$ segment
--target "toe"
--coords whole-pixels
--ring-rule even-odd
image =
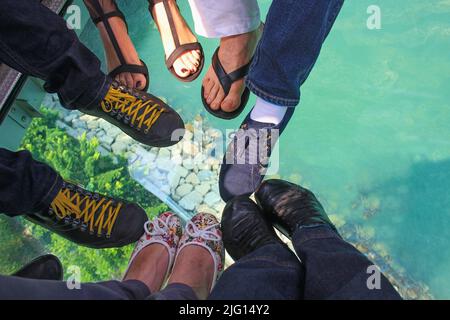
[[[219,85],[215,83],[211,90],[207,98],[206,99],[206,103],[207,101],[208,105],[212,105],[211,104],[215,99],[219,91]]]
[[[135,88],[135,84],[132,76],[131,73],[127,73],[129,72],[125,73],[124,74],[125,79],[126,83],[126,86],[129,88]]]
[[[132,75],[133,77],[134,87],[139,90],[144,90],[146,86],[147,79],[146,78],[143,74],[134,74]]]
[[[202,57],[201,58],[201,54],[200,50],[195,50],[190,52],[192,53],[192,54],[194,58],[198,61],[200,61]]]
[[[241,96],[244,89],[244,88],[243,84],[239,85],[240,84],[237,83],[233,84],[228,95],[227,96],[223,101],[220,108],[226,112],[230,112],[234,111],[238,108],[241,103]]]
[[[188,76],[190,72],[188,68],[186,68],[185,64],[179,59],[177,59],[174,63],[173,67],[175,71],[176,74],[181,77],[184,78]]]
[[[214,85],[214,81],[212,79],[208,78],[206,78],[203,85],[204,91],[204,98],[207,99]]]
[[[122,86],[127,86],[125,74],[124,73],[120,73],[122,74],[119,74],[119,81]]]
[[[179,58],[183,61],[183,62],[187,69],[189,69],[190,73],[194,73],[196,70],[197,69],[193,63],[192,63],[187,55],[188,54],[185,54]]]
[[[212,102],[210,105],[213,110],[219,110],[221,107],[221,105],[225,97],[225,94],[223,90],[219,85],[219,90],[216,97]]]
[[[189,60],[194,66],[198,68],[200,64],[200,59],[199,59],[192,54],[196,51],[191,51],[191,52],[187,54],[187,56]]]

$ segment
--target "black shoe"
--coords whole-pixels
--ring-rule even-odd
[[[184,132],[184,123],[179,114],[158,98],[150,94],[122,86],[118,82],[114,81],[105,97],[101,102],[99,107],[94,109],[80,109],[81,112],[97,117],[102,118],[120,129],[135,140],[148,146],[165,147],[173,145],[177,143],[182,139]]]
[[[263,123],[255,121],[250,118],[251,111],[244,120],[228,147],[220,169],[219,182],[219,189],[222,199],[226,202],[234,197],[242,195],[251,195],[258,188],[264,177],[267,171],[272,151],[279,137],[286,127],[294,112],[294,108],[288,108],[283,120],[280,124],[276,125],[268,123]]]
[[[77,244],[93,248],[104,248],[119,247],[127,245],[137,241],[144,232],[144,225],[148,220],[146,213],[140,206],[117,199],[113,199],[97,193],[93,193],[71,183],[64,182],[62,187],[48,209],[43,212],[28,215],[27,218],[33,222],[38,224]]]
[[[246,196],[241,196],[235,198],[228,202],[223,211],[221,225],[224,244],[227,251],[235,261],[249,254],[255,250],[265,245],[272,244],[284,244],[276,234],[273,228],[270,224],[264,217],[258,206]]]
[[[256,192],[255,195],[257,202],[263,209],[265,216],[278,228],[285,234],[291,237],[296,230],[301,226],[318,225],[322,224],[330,226],[335,231],[337,230],[329,219],[322,206],[313,193],[307,189],[301,187],[297,185],[281,180],[265,180]]]
[[[63,269],[62,265],[60,261],[56,256],[49,254],[38,257],[23,267],[12,275],[13,276],[24,278],[42,280],[52,280],[61,281],[63,278]]]

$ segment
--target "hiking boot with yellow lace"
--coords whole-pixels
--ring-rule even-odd
[[[57,195],[47,210],[27,216],[29,220],[40,225],[77,244],[93,248],[107,248],[124,246],[137,241],[144,234],[144,226],[148,219],[144,210],[137,205],[95,193],[90,192],[78,186],[68,182],[63,182],[62,187]]]
[[[117,81],[113,81],[106,95],[97,108],[89,109],[80,108],[80,111],[90,115],[102,118],[120,129],[135,140],[148,146],[163,147],[174,145],[180,141],[184,132],[184,123],[179,114],[160,99],[150,94],[120,85]]]

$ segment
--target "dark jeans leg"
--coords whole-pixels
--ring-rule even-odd
[[[0,300],[12,300],[16,299],[25,300],[141,300],[145,299],[149,296],[150,292],[144,283],[136,280],[131,280],[123,282],[115,281],[111,281],[96,283],[84,283],[80,285],[80,289],[68,289],[67,283],[63,281],[38,280],[21,278],[9,276],[0,276]]]
[[[300,101],[300,86],[305,82],[319,55],[322,46],[343,4],[343,0],[274,0],[267,16],[264,31],[248,75],[246,83],[249,89],[260,98],[280,106],[295,107]]]
[[[18,1],[14,0],[2,0],[0,4],[0,62],[4,63],[22,73],[40,78],[45,81],[45,89],[52,93],[58,93],[64,106],[70,109],[95,107],[106,94],[110,81],[100,69],[100,62],[96,56],[79,41],[74,31],[68,29],[65,21],[43,5],[37,0]]]
[[[297,257],[287,248],[280,244],[270,244],[262,247],[241,259],[225,271],[213,290],[209,299],[215,300],[297,300],[302,298],[303,269]]]
[[[184,284],[178,283],[168,284],[168,286],[162,290],[151,295],[148,299],[155,300],[199,300],[192,288]]]
[[[57,172],[47,165],[34,160],[28,151],[14,152],[0,148],[0,213],[4,213],[10,216],[33,213],[41,210],[49,206],[57,194],[62,185],[62,179]]]
[[[293,236],[293,241],[296,251],[302,262],[305,268],[305,278],[304,299],[400,299],[399,295],[386,278],[380,272],[380,288],[369,290],[367,283],[369,278],[374,272],[368,272],[368,267],[374,265],[366,257],[350,244],[346,242],[335,232],[327,226],[320,226],[300,228]]]

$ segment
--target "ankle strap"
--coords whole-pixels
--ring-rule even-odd
[[[126,24],[126,20],[124,14],[119,10],[118,10],[104,14],[101,14],[101,15],[95,18],[91,18],[95,25],[96,25],[99,23],[109,19],[113,17],[117,17],[121,18]]]

